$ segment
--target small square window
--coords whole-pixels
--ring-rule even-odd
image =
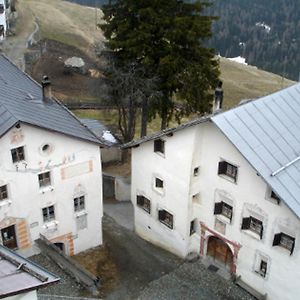
[[[161,190],[164,186],[164,183],[162,179],[161,181],[161,179],[156,177],[155,180],[155,187],[157,188],[161,188]]]
[[[230,205],[222,201],[223,202],[219,202],[215,203],[214,212],[215,215],[222,215],[226,217],[231,221],[232,217],[232,213],[233,209]]]
[[[50,172],[48,171],[49,172],[42,173],[38,175],[39,184],[40,188],[50,186],[51,184]]]
[[[249,230],[259,235],[260,239],[262,239],[263,233],[263,223],[262,221],[255,218],[251,216],[250,217],[244,218],[243,219],[242,226],[242,230]]]
[[[195,177],[199,175],[199,171],[200,169],[201,168],[198,167],[194,168],[193,175],[194,177],[195,175]]]
[[[261,260],[259,264],[258,269],[257,268],[256,272],[263,277],[266,277],[267,269],[267,262],[263,260]]]
[[[272,189],[271,191],[271,195],[269,196],[277,202],[278,205],[280,203],[280,199],[277,195]]]
[[[282,233],[276,234],[275,234],[273,242],[273,246],[279,246],[288,250],[289,252],[290,250],[290,254],[292,254],[294,249],[295,243],[295,238],[290,236],[286,234],[281,232]]]
[[[224,175],[229,178],[233,180],[235,183],[237,180],[237,174],[238,170],[237,166],[235,166],[225,161],[220,161],[218,167],[218,175]]]
[[[154,140],[154,152],[157,152],[163,154],[165,153],[165,141],[161,139],[158,139]]]
[[[196,234],[196,219],[195,219],[191,221],[190,224],[190,236],[194,234],[195,232]]]
[[[159,220],[161,223],[172,229],[173,229],[173,215],[168,212],[165,210],[159,210],[158,214]]]
[[[4,186],[0,186],[0,201],[3,200],[7,199],[8,198],[7,185],[2,185]]]
[[[79,197],[74,198],[74,211],[77,212],[85,209],[85,197],[84,195]]]
[[[46,207],[42,209],[43,219],[44,222],[48,222],[54,220],[55,220],[55,212],[53,204],[52,206]]]
[[[138,206],[150,214],[151,210],[151,205],[150,200],[145,197],[141,195],[137,195],[137,206]]]
[[[12,159],[13,163],[15,163],[25,160],[25,158],[24,147],[22,147],[24,146],[12,149],[11,150]]]

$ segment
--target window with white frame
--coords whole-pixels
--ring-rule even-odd
[[[43,219],[43,220],[46,224],[46,222],[51,222],[49,221],[55,220],[55,212],[54,205],[53,205],[46,207],[42,209]]]
[[[217,215],[222,215],[229,219],[230,221],[232,220],[232,216],[233,208],[228,204],[222,201],[220,202],[215,203],[214,210],[214,214]]]
[[[262,221],[251,216],[245,218],[243,218],[242,225],[241,229],[244,230],[249,230],[254,233],[257,234],[260,239],[262,239],[263,235],[263,223]]]
[[[51,182],[50,171],[48,171],[43,173],[42,173],[38,175],[39,185],[40,188],[46,187],[51,185]]]
[[[7,185],[2,185],[4,186],[0,186],[0,201],[3,200],[7,199],[8,197]]]
[[[266,260],[261,259],[256,270],[255,270],[260,276],[265,277],[266,277],[267,269],[268,265]]]
[[[76,197],[74,199],[74,211],[76,212],[81,211],[85,209],[85,197],[83,194],[82,196]]]
[[[197,220],[195,219],[191,221],[190,224],[190,236],[194,234],[195,232],[196,234],[196,229],[197,223],[196,225]]]
[[[165,141],[161,139],[158,139],[154,140],[154,152],[162,154],[166,153],[165,152]]]
[[[163,180],[157,177],[155,177],[155,187],[158,189],[163,189],[164,188],[164,184]]]
[[[11,154],[13,163],[18,163],[16,162],[24,161],[25,159],[25,154],[24,147],[22,146],[17,148],[11,149]]]
[[[220,161],[218,165],[218,175],[222,175],[226,176],[226,177],[234,182],[236,182],[237,181],[238,167],[223,160],[224,161]]]
[[[158,218],[161,223],[165,225],[171,229],[173,229],[173,215],[167,211],[165,210],[159,210],[158,213]]]
[[[150,214],[151,210],[151,204],[150,200],[145,197],[142,195],[137,195],[137,206],[138,206],[144,210],[148,213]]]
[[[295,238],[282,232],[274,235],[273,246],[279,246],[286,249],[290,252],[290,256],[293,253],[295,245]]]

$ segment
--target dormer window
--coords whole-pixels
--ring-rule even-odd
[[[165,152],[165,141],[161,139],[158,139],[154,140],[154,152],[162,154],[166,153]]]
[[[288,250],[289,252],[290,250],[290,254],[292,254],[294,249],[295,243],[295,238],[292,237],[286,234],[281,232],[282,233],[276,234],[275,234],[273,242],[273,246],[279,246]]]
[[[25,160],[25,156],[24,147],[22,147],[24,146],[12,149],[11,150],[12,159],[13,163],[17,163],[18,162],[23,161]]]

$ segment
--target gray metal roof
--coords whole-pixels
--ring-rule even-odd
[[[44,286],[58,282],[60,280],[57,276],[50,273],[44,269],[26,259],[22,257],[10,250],[0,245],[0,298],[5,298],[14,295],[37,289]]]
[[[44,103],[42,96],[42,87],[20,70],[4,56],[0,54],[0,137],[5,134],[8,130],[18,122],[22,122],[77,138],[98,144],[102,143],[92,131],[87,128],[66,108],[58,101],[54,98]]]
[[[264,179],[270,185],[272,189],[290,208],[300,218],[300,84],[296,84],[283,90],[240,106],[215,116],[211,118],[217,126]]]
[[[104,144],[111,146],[119,144],[119,142],[118,140],[111,132],[106,126],[99,121],[94,119],[88,119],[84,118],[86,119],[80,119],[80,121],[96,135],[102,142]]]

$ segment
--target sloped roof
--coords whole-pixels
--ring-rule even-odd
[[[47,101],[43,101],[41,86],[11,63],[5,56],[0,55],[0,137],[4,134],[17,123],[21,122],[29,124],[77,138],[98,144],[102,143],[95,134],[83,125],[70,111],[54,98]]]
[[[298,217],[300,217],[300,84],[296,84],[278,92],[240,106],[212,117],[212,120],[216,125],[256,170],[271,187],[274,192],[283,200]]]
[[[57,276],[52,274],[35,264],[17,254],[10,250],[0,245],[0,298],[4,298],[37,289],[44,286],[58,282],[60,280]]]
[[[116,138],[106,126],[99,121],[94,119],[89,119],[85,118],[79,120],[96,135],[99,139],[100,140],[107,145],[110,146],[118,145],[119,143],[118,139]]]

